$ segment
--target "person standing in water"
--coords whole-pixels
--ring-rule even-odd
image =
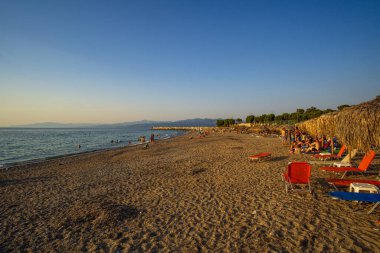
[[[150,137],[150,142],[153,143],[154,141],[154,134],[152,133]]]

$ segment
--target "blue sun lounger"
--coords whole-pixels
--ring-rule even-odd
[[[345,192],[341,192],[335,191],[337,192],[330,192],[330,196],[331,196],[334,198],[351,201],[359,201],[375,203],[375,205],[370,209],[368,213],[371,213],[380,203],[380,194],[369,193],[365,193]]]

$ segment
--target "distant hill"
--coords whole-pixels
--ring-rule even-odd
[[[216,119],[206,119],[197,118],[195,119],[191,119],[176,121],[151,121],[147,120],[131,122],[122,123],[106,125],[99,125],[96,127],[130,127],[132,126],[137,127],[142,126],[146,127],[169,126],[216,126]]]
[[[154,126],[196,126],[194,127],[201,126],[216,126],[216,119],[211,119],[203,118],[205,119],[197,118],[195,119],[190,119],[177,121],[161,123],[158,123]]]
[[[9,127],[16,128],[77,128],[92,127],[97,125],[95,124],[85,124],[67,123],[48,122],[41,122],[43,123],[38,123],[19,125],[14,125]]]
[[[97,128],[116,128],[134,126],[143,126],[147,127],[158,126],[216,126],[216,119],[206,119],[197,118],[195,119],[191,119],[176,121],[154,121],[146,120],[130,122],[119,123],[111,124],[89,124],[91,123],[85,124],[68,123],[47,122],[30,124],[9,126],[15,128],[86,128],[90,127]]]

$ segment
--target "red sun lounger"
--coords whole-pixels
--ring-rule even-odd
[[[338,154],[334,155],[336,154],[318,154],[311,156],[317,159],[327,160],[328,159],[337,159],[341,158],[346,149],[346,147],[347,146],[343,145],[338,153]]]
[[[325,171],[336,172],[344,172],[343,176],[341,177],[343,178],[347,172],[364,172],[366,171],[373,160],[376,154],[375,153],[372,149],[371,151],[366,154],[363,158],[361,162],[357,168],[355,167],[321,167],[320,169]]]
[[[263,158],[270,157],[271,155],[271,153],[268,153],[265,152],[261,153],[255,155],[247,157],[252,160],[258,160]]]
[[[332,178],[328,179],[324,179],[329,183],[339,187],[346,187],[350,186],[351,183],[364,183],[371,184],[376,186],[380,186],[380,181],[364,179],[343,179]]]

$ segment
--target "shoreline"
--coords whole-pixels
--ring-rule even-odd
[[[0,171],[3,170],[9,170],[14,169],[18,167],[23,166],[33,165],[46,162],[58,160],[64,158],[75,157],[88,154],[98,153],[116,150],[121,149],[126,149],[142,145],[148,144],[151,142],[147,141],[143,143],[136,142],[138,143],[132,143],[129,145],[115,147],[92,150],[91,150],[75,153],[71,153],[60,155],[46,157],[17,162],[5,164],[0,164]],[[188,134],[188,132],[183,132],[183,134],[181,134],[171,137],[166,137],[155,140],[155,142],[158,142],[173,139]]]

